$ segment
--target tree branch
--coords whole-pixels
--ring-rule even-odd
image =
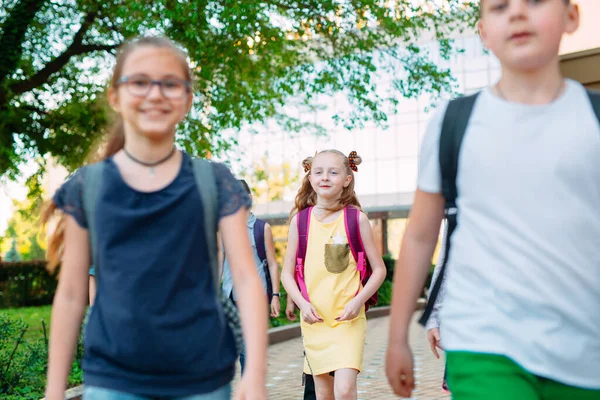
[[[46,82],[51,75],[61,70],[69,61],[74,56],[89,53],[95,51],[109,51],[118,47],[118,44],[112,45],[106,45],[96,44],[86,45],[82,44],[85,35],[95,20],[98,14],[97,12],[91,12],[86,15],[82,24],[79,30],[74,36],[71,45],[61,54],[50,62],[33,76],[26,80],[14,82],[10,86],[10,90],[15,94],[20,94],[31,90],[40,86]]]
[[[35,17],[36,13],[43,7],[45,1],[33,0],[22,0],[15,5],[2,27],[2,35],[0,38],[0,60],[3,60],[0,64],[0,85],[5,81],[16,68],[21,58],[22,52],[22,45],[25,38],[25,34],[29,26]]]

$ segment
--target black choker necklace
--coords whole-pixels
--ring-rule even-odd
[[[136,158],[132,155],[124,148],[123,149],[124,152],[129,159],[139,164],[150,168],[150,174],[154,176],[154,169],[156,166],[165,162],[173,156],[177,148],[173,147],[169,154],[163,158],[155,162],[147,162],[140,160]]]

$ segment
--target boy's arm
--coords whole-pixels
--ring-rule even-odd
[[[414,373],[414,363],[408,342],[408,331],[410,322],[415,309],[415,303],[422,291],[438,236],[440,224],[444,214],[444,200],[440,193],[427,193],[417,188],[407,228],[403,238],[400,254],[395,269],[391,309],[389,342],[386,357],[386,374],[389,382],[395,394],[404,397],[410,397],[415,386]]]
[[[408,344],[408,330],[415,307],[416,302],[424,285],[428,270],[431,264],[431,260],[438,238],[439,228],[444,215],[444,200],[441,194],[428,193],[417,189],[407,228],[403,238],[400,254],[396,264],[394,278],[391,310],[389,347]]]
[[[439,328],[440,325],[439,314],[445,293],[446,281],[447,283],[446,276],[440,277],[441,268],[445,261],[445,254],[448,229],[447,221],[444,225],[444,230],[442,238],[442,243],[438,259],[433,274],[428,295],[429,297],[431,293],[431,290],[438,279],[442,279],[441,286],[426,325],[426,330],[430,330],[435,328]]]

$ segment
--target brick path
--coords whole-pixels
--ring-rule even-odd
[[[269,346],[268,354],[268,369],[267,384],[270,400],[302,400],[303,387],[301,385],[301,379],[303,362],[302,351],[302,342],[300,338]],[[386,379],[384,369],[385,357],[388,335],[389,317],[382,317],[368,320],[368,325],[363,367],[365,372],[359,374],[358,385],[358,400],[385,399],[395,399]],[[427,400],[450,399],[450,397],[443,394],[441,390],[441,381],[443,373],[443,361],[435,359],[429,348],[424,330],[414,321],[411,327],[410,339],[415,359],[417,387],[413,394],[412,400]]]

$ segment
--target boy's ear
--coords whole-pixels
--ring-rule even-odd
[[[580,15],[579,8],[578,4],[571,2],[568,7],[567,20],[565,29],[565,33],[570,34],[574,33],[578,29],[580,22]]]
[[[484,24],[481,19],[479,19],[476,25],[478,33],[485,48],[488,49],[489,49],[489,47],[486,42],[487,37]]]

